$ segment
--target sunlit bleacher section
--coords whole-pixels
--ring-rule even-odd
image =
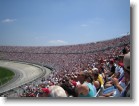
[[[0,60],[21,61],[30,63],[34,63],[48,68],[52,70],[50,75],[48,77],[44,77],[40,80],[34,81],[26,84],[7,92],[0,94],[0,96],[13,97],[47,97],[51,96],[52,97],[57,97],[55,96],[49,95],[52,93],[52,89],[48,89],[52,86],[59,86],[63,88],[68,98],[69,97],[82,97],[81,95],[89,97],[120,97],[122,94],[122,87],[124,91],[124,89],[128,88],[129,84],[129,80],[128,83],[123,80],[127,79],[124,76],[124,62],[123,64],[124,55],[130,52],[130,35],[126,35],[121,37],[103,41],[95,42],[84,44],[73,45],[61,46],[39,47],[26,47],[0,46]],[[122,86],[121,91],[114,85],[116,82],[119,78],[118,83]],[[87,85],[87,87],[86,88],[82,85]],[[81,74],[82,76],[84,78],[81,78]],[[83,80],[83,84],[82,82],[81,80]],[[87,90],[88,92],[86,95]],[[42,94],[45,93],[45,95]],[[88,90],[89,87],[89,91]]]

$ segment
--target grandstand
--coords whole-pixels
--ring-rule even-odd
[[[51,84],[54,85],[58,85],[63,82],[63,80],[65,77],[66,76],[75,74],[85,70],[89,70],[90,67],[93,67],[93,64],[97,64],[96,65],[100,64],[100,61],[105,60],[107,61],[111,59],[111,58],[115,58],[123,54],[122,49],[126,46],[130,52],[130,35],[126,35],[121,37],[112,39],[111,40],[101,41],[95,43],[91,43],[74,45],[63,46],[45,47],[28,47],[4,46],[0,46],[0,60],[8,60],[21,61],[31,63],[33,63],[47,67],[54,71],[51,72],[51,73],[48,77],[43,79],[43,81],[51,82],[52,83],[48,85],[50,86]],[[24,95],[21,96],[28,96],[30,95],[25,95],[25,93],[24,91]]]

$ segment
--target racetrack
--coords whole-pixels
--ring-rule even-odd
[[[4,61],[0,60],[0,66],[7,68],[13,71],[15,74],[14,78],[7,83],[0,87],[0,93],[2,93],[15,88],[24,84],[32,81],[38,78],[49,75],[49,74],[51,71],[51,70],[41,66],[33,64],[26,63],[22,62],[8,61]]]

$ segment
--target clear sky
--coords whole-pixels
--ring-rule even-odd
[[[88,43],[108,39],[118,37],[130,31],[130,0],[0,0],[0,46],[4,45],[15,46],[43,46],[68,45],[75,44]]]

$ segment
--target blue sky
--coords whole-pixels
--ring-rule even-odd
[[[118,37],[130,31],[130,0],[0,0],[0,45],[19,46],[51,46],[68,45],[86,43],[98,41],[113,38]]]

